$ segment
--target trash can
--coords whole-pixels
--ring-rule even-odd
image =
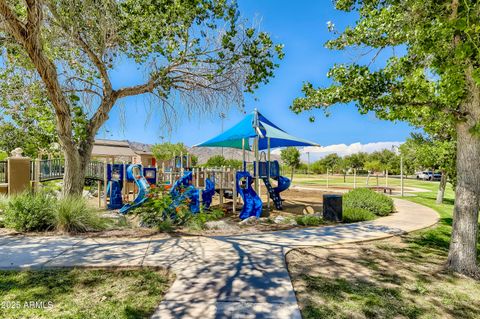
[[[342,221],[342,195],[325,194],[324,196],[323,194],[323,219],[326,220],[331,221],[338,222]]]

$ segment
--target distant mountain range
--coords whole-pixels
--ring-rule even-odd
[[[198,157],[199,164],[205,163],[211,157],[217,155],[222,155],[222,148],[216,147],[194,147],[192,148],[188,148],[189,152],[190,153]],[[233,159],[242,160],[243,155],[242,154],[242,150],[238,149],[227,148],[223,148],[223,156],[227,159]],[[253,161],[254,157],[254,153],[246,150],[246,158],[247,162]],[[271,154],[271,160],[276,160],[280,161],[280,156]],[[265,152],[265,158],[267,155],[265,150]]]
[[[222,148],[218,147],[187,147],[189,153],[194,155],[198,157],[198,163],[202,164],[206,163],[209,158],[216,155],[222,155]],[[127,141],[132,149],[136,152],[140,152],[146,154],[151,154],[151,148],[152,144],[148,144],[132,141]],[[242,160],[242,150],[239,149],[223,148],[223,156],[227,159],[233,159]],[[254,153],[246,150],[246,161],[253,161],[254,157]],[[276,154],[271,154],[271,160],[276,160],[281,161],[280,156]],[[265,152],[265,158],[267,155],[265,150]]]

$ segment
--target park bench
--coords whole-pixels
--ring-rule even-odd
[[[394,190],[390,187],[382,186],[370,186],[372,187],[368,187],[366,188],[371,189],[375,191],[383,191],[383,193],[387,193],[388,192],[391,196],[392,194],[392,190]]]

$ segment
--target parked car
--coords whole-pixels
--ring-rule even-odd
[[[437,181],[441,180],[441,173],[435,173],[431,171],[422,171],[416,173],[416,177],[417,179],[433,181]]]

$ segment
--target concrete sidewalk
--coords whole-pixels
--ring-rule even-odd
[[[172,270],[177,275],[176,280],[155,312],[153,318],[301,318],[293,289],[285,263],[285,255],[290,249],[301,246],[316,246],[384,238],[431,226],[438,221],[438,214],[431,209],[405,200],[395,199],[397,213],[369,222],[313,228],[308,228],[248,235],[213,237],[174,237],[166,239],[100,239],[65,237],[4,237],[0,239],[0,268],[5,269],[53,267],[58,266],[161,266]]]

